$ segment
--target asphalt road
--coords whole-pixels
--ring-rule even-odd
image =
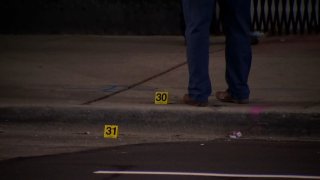
[[[227,179],[235,180],[242,179],[285,179],[298,178],[298,176],[316,176],[320,177],[320,142],[286,142],[252,141],[239,140],[218,140],[207,142],[188,142],[148,144],[132,145],[113,147],[82,152],[36,157],[20,158],[2,161],[0,163],[0,175],[1,179],[101,179],[105,180],[112,179],[116,180],[121,179]],[[247,176],[250,175],[267,175],[266,177],[276,176],[276,178],[264,178],[256,177],[250,178],[240,177],[239,174]],[[181,172],[184,174],[159,175],[159,171],[168,173]],[[132,173],[142,171],[144,172],[138,175],[128,174],[118,174],[122,172]],[[114,174],[103,174],[108,171],[118,171]],[[279,175],[291,175],[294,177],[282,177]],[[211,173],[209,174],[188,174],[185,173]],[[232,177],[221,177],[221,175],[229,175]],[[101,174],[93,173],[98,171],[103,171]],[[220,177],[213,177],[218,175],[213,173],[220,173]],[[157,174],[145,174],[153,172]]]

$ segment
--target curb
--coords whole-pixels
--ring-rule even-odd
[[[232,131],[240,131],[248,137],[256,137],[260,138],[271,137],[295,138],[300,139],[306,138],[311,139],[320,139],[320,113],[316,112],[294,111],[290,112],[278,111],[272,109],[257,113],[253,113],[247,108],[198,108],[182,106],[161,106],[139,105],[117,105],[112,107],[106,106],[39,106],[4,106],[0,107],[0,123],[29,123],[62,124],[93,125],[102,126],[105,124],[115,124],[125,129],[139,132],[143,131],[153,133],[151,132],[165,133],[176,132],[199,134],[203,135],[208,133],[216,135],[218,137],[224,137]]]

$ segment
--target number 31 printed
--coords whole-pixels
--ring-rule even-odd
[[[104,138],[114,138],[114,139],[118,137],[119,132],[118,127],[117,125],[105,125],[104,132]]]
[[[155,104],[168,104],[168,98],[169,100],[168,93],[169,92],[156,92],[155,95]]]

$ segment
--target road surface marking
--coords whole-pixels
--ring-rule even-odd
[[[95,174],[113,174],[132,175],[158,175],[177,176],[197,176],[216,177],[229,177],[240,178],[238,177],[245,178],[274,178],[299,179],[320,179],[320,176],[297,175],[280,175],[254,174],[234,174],[214,173],[206,173],[186,172],[160,172],[154,171],[156,172],[148,171],[107,171],[102,170],[93,172]]]

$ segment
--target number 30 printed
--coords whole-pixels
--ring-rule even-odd
[[[168,92],[156,92],[155,95],[155,104],[168,104],[168,97],[169,99],[168,95]]]

